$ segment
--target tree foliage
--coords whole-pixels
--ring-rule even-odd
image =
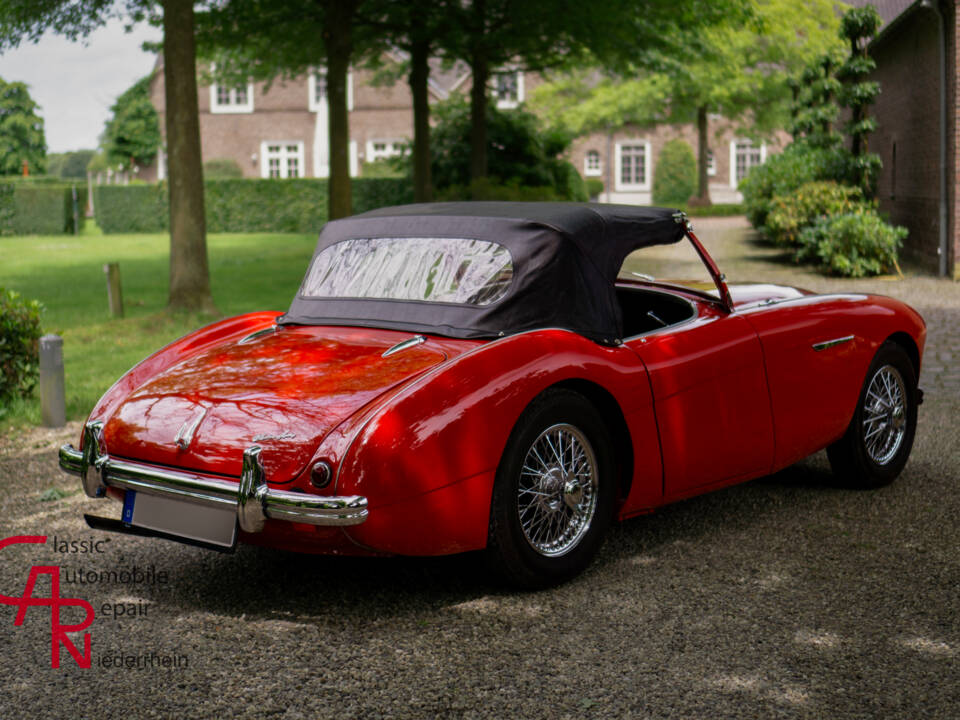
[[[523,188],[551,188],[556,198],[576,199],[584,195],[581,178],[570,178],[568,168],[569,164],[557,158],[570,143],[570,135],[553,130],[541,130],[537,116],[522,110],[501,111],[489,102],[486,109],[486,121],[489,132],[489,171],[486,184],[512,186],[515,196]],[[432,172],[438,192],[452,187],[465,188],[476,182],[471,173],[471,157],[469,140],[471,136],[471,106],[464,98],[455,97],[435,107],[436,126],[433,132]]]
[[[171,242],[170,287],[170,308],[210,311],[214,309],[210,287],[204,221],[203,191],[200,149],[194,35],[194,0],[4,0],[0,5],[0,50],[18,46],[22,41],[37,42],[48,30],[76,41],[87,36],[111,18],[124,16],[135,21],[151,18],[162,20],[164,63],[166,130],[168,148]]]
[[[867,135],[877,128],[875,120],[868,115],[868,109],[880,91],[879,83],[865,79],[876,65],[866,52],[867,41],[876,33],[881,21],[877,11],[871,6],[849,9],[843,16],[839,36],[847,42],[846,54],[838,50],[815,58],[794,81],[796,92],[792,130],[797,141],[806,146],[828,151],[830,173],[827,177],[859,187],[865,197],[874,198],[876,194],[876,182],[881,166],[880,156],[868,152]],[[844,138],[837,128],[840,104],[849,109],[849,120],[842,126],[850,141],[848,148],[843,142]]]
[[[156,156],[161,140],[158,115],[150,99],[150,89],[151,75],[139,80],[118,97],[111,109],[112,117],[107,121],[102,141],[110,163],[128,167],[132,164],[143,166],[149,164]]]
[[[47,155],[48,165],[47,171],[49,175],[65,179],[78,179],[86,177],[87,168],[97,151],[93,150],[80,150]]]
[[[762,135],[787,125],[791,101],[790,77],[815,56],[838,44],[836,33],[838,22],[835,0],[746,0],[742,2],[718,3],[690,24],[682,24],[673,31],[674,42],[653,54],[653,63],[638,50],[636,60],[624,69],[599,61],[590,69],[560,76],[537,90],[532,105],[554,122],[579,133],[609,129],[629,124],[645,127],[667,122],[684,124],[698,118],[698,163],[701,198],[706,198],[706,165],[709,142],[707,117],[717,113],[737,123],[744,133]]]
[[[38,115],[39,107],[31,98],[26,85],[20,82],[6,82],[0,77],[0,175],[17,175],[21,173],[25,162],[31,173],[42,174],[46,169],[46,146],[43,119]]]
[[[351,215],[352,200],[349,166],[349,131],[347,101],[347,79],[350,66],[359,64],[386,46],[379,24],[383,19],[385,0],[320,0],[307,4],[299,0],[247,0],[214,4],[207,12],[198,14],[197,25],[198,46],[202,55],[215,63],[215,76],[223,82],[245,82],[250,78],[270,83],[277,78],[293,78],[323,68],[328,103],[329,179],[329,212],[332,219]]]

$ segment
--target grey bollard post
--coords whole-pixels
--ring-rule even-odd
[[[115,318],[122,318],[124,314],[120,275],[119,267],[118,263],[104,264],[103,269],[107,277],[107,283],[109,307],[111,316]]]
[[[63,339],[57,334],[48,334],[41,337],[39,343],[39,358],[41,413],[43,425],[49,427],[62,427],[66,423],[65,412],[65,389],[63,355]]]

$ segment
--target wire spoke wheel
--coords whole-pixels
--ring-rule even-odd
[[[883,365],[874,374],[869,382],[863,408],[862,427],[864,447],[871,460],[879,465],[886,465],[896,456],[904,440],[907,420],[907,392],[905,382],[899,371],[891,365]]]
[[[573,425],[562,423],[550,426],[541,433],[529,448],[523,461],[519,479],[516,506],[523,536],[535,551],[544,557],[556,557],[566,554],[576,547],[590,528],[596,511],[599,491],[599,478],[597,461],[592,446],[584,434]]]

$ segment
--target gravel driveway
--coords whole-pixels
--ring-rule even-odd
[[[744,274],[821,289],[876,289],[909,300],[926,316],[931,332],[922,384],[927,390],[914,452],[904,474],[890,487],[868,493],[834,489],[824,453],[767,478],[674,505],[614,528],[595,563],[579,578],[550,592],[514,593],[489,584],[476,557],[374,560],[299,556],[243,546],[232,557],[167,542],[95,533],[85,528],[80,513],[95,508],[56,467],[56,446],[76,440],[78,423],[63,431],[34,430],[0,436],[0,536],[46,534],[46,545],[19,545],[0,550],[0,593],[21,595],[31,565],[60,565],[62,597],[84,598],[94,606],[93,668],[81,669],[61,650],[61,669],[50,669],[50,613],[31,607],[21,627],[14,627],[15,608],[0,606],[0,718],[296,718],[339,717],[937,718],[960,718],[960,525],[958,422],[960,408],[960,285],[926,278],[852,283],[820,278],[783,265],[770,250],[745,244],[742,220],[698,222],[698,230],[733,279]],[[58,552],[52,537],[60,542],[110,539],[88,552]],[[62,622],[77,622],[83,613],[63,609]],[[39,581],[34,596],[50,596],[49,581]]]

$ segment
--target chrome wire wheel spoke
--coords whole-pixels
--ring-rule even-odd
[[[865,449],[870,459],[878,465],[884,465],[890,462],[896,455],[903,443],[907,427],[907,395],[905,383],[899,371],[891,365],[884,365],[877,370],[869,382],[863,408],[862,427],[862,435]]]
[[[530,446],[523,461],[518,483],[517,510],[521,530],[528,544],[539,554],[548,557],[556,557],[568,553],[578,545],[589,530],[596,512],[599,489],[598,465],[592,446],[584,434],[572,424],[560,423],[545,429]]]

